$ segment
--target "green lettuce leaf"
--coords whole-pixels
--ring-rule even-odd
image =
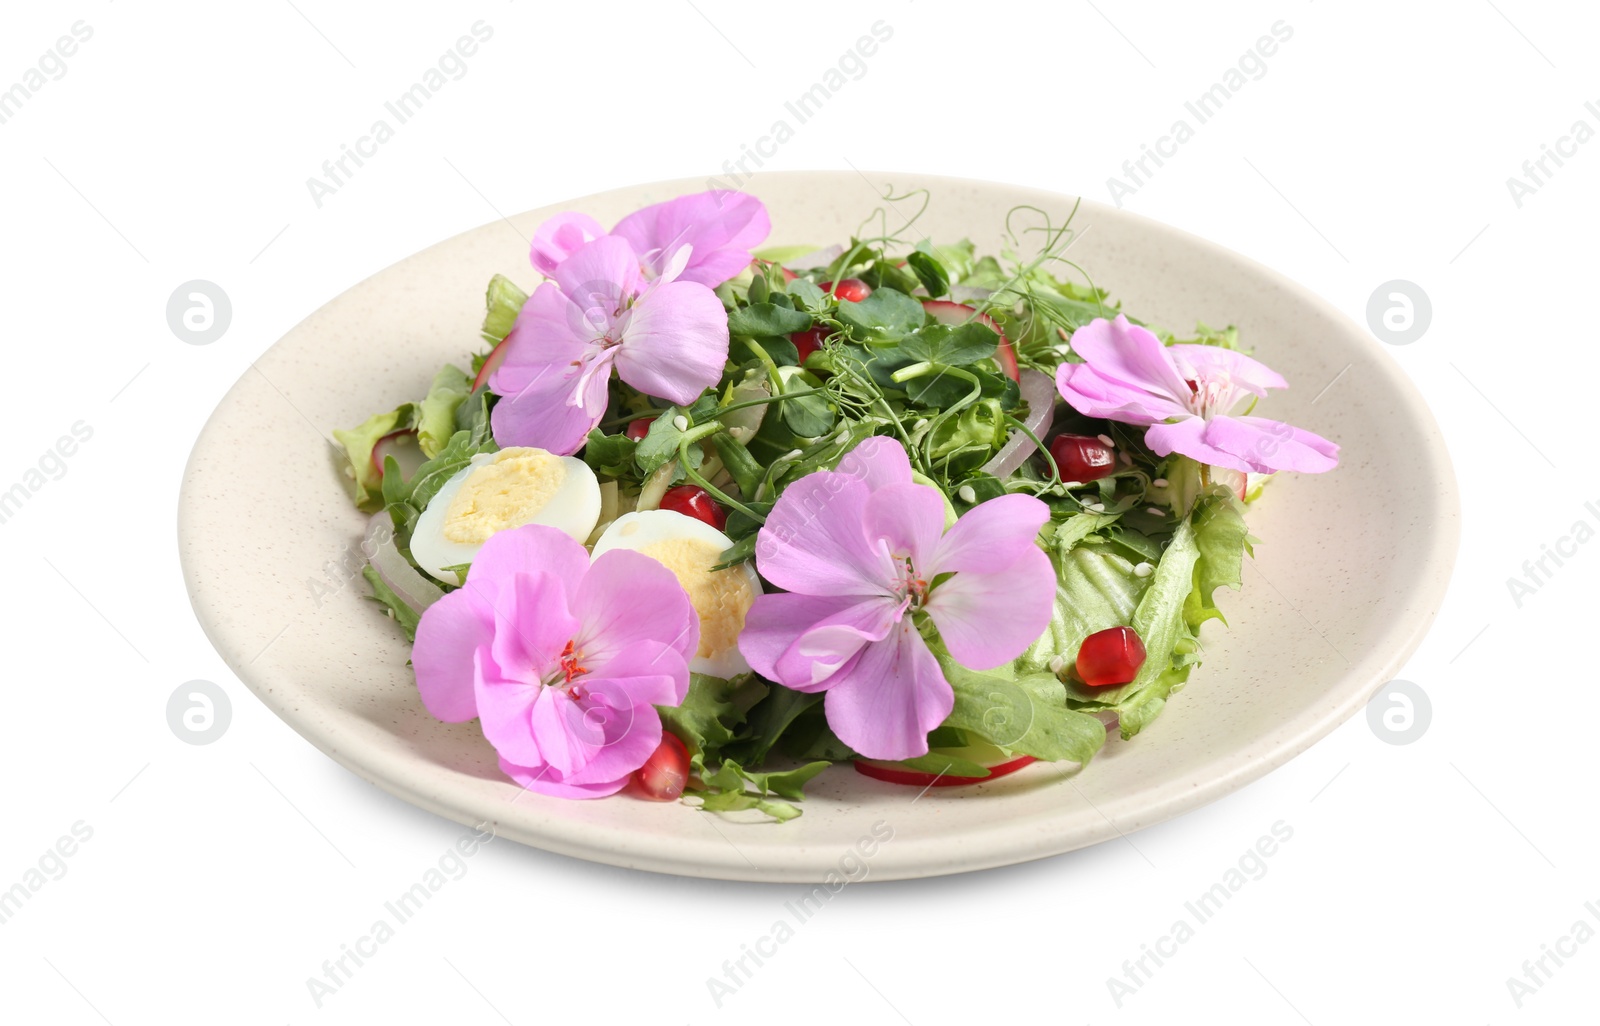
[[[354,476],[355,486],[355,504],[365,512],[374,512],[382,508],[381,493],[383,476],[372,463],[373,450],[381,439],[394,432],[413,429],[417,425],[418,411],[417,404],[407,402],[389,412],[375,415],[353,429],[331,431],[334,437],[344,449]]]
[[[416,426],[419,445],[424,456],[430,460],[442,450],[456,431],[458,409],[470,394],[472,379],[463,371],[452,365],[446,365],[436,374],[427,395],[417,408]]]
[[[941,652],[939,662],[955,693],[954,706],[942,726],[973,733],[1004,749],[1048,761],[1068,760],[1086,765],[1105,742],[1105,728],[1097,718],[1068,707],[1064,685],[1050,672],[1029,673],[1016,677],[1010,667],[988,672],[971,671]]]

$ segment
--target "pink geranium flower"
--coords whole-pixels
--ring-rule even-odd
[[[1244,398],[1265,396],[1267,389],[1288,387],[1282,376],[1248,356],[1220,347],[1195,344],[1164,345],[1152,332],[1130,323],[1121,314],[1113,321],[1098,318],[1073,333],[1069,344],[1085,362],[1061,365],[1056,374],[1059,393],[1074,408],[1087,416],[1147,426],[1145,441],[1159,457],[1176,452],[1205,464],[1246,472],[1268,473],[1280,470],[1323,472],[1335,467],[1339,446],[1318,435],[1275,420],[1231,413]]]
[[[1008,495],[979,504],[946,532],[944,499],[935,488],[913,483],[907,454],[896,441],[882,437],[865,439],[835,470],[811,473],[784,490],[760,532],[756,552],[760,574],[788,593],[760,595],[747,615],[739,649],[758,673],[801,692],[826,691],[825,714],[832,730],[862,756],[902,760],[927,753],[927,733],[945,719],[953,705],[953,692],[918,626],[924,614],[953,658],[972,669],[989,669],[1013,660],[1044,631],[1052,615],[1056,575],[1034,538],[1049,516],[1048,507],[1032,496]]]
[[[590,798],[616,793],[655,750],[663,731],[655,705],[681,704],[689,683],[687,661],[699,647],[699,618],[672,572],[655,560],[630,550],[611,550],[592,562],[585,548],[557,529],[531,525],[497,533],[483,546],[462,587],[430,606],[421,618],[412,657],[421,698],[432,715],[451,723],[479,718],[484,735],[498,751],[502,770],[528,789],[559,797]]]
[[[739,274],[752,261],[752,250],[770,234],[770,218],[763,204],[754,196],[731,190],[715,190],[680,197],[636,211],[619,222],[610,234],[626,238],[634,248],[646,277],[660,277],[673,254],[684,246],[690,247],[690,256],[677,278],[713,287]],[[581,213],[569,212],[552,216],[536,230],[529,253],[533,266],[548,277],[554,277],[559,264],[586,243],[607,234],[593,218]]]
[[[719,381],[727,358],[729,339],[726,310],[714,292],[700,283],[677,280],[689,250],[676,251],[656,279],[646,282],[631,244],[618,236],[606,236],[583,244],[555,268],[555,281],[542,284],[525,303],[508,338],[505,360],[490,378],[489,387],[503,399],[493,408],[493,433],[500,446],[536,446],[564,456],[576,452],[606,412],[612,367],[625,382],[644,393],[686,406]]]

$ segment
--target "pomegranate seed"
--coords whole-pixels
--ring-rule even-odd
[[[1108,476],[1116,470],[1115,450],[1094,436],[1062,434],[1050,442],[1050,451],[1057,464],[1063,481],[1085,483]]]
[[[663,731],[660,744],[633,776],[644,797],[657,801],[673,801],[681,796],[689,778],[690,758],[684,743],[670,732]]]
[[[872,289],[862,279],[848,278],[838,282],[836,288],[834,282],[824,282],[820,287],[824,293],[832,292],[841,301],[861,302],[871,294]]]
[[[697,519],[719,530],[725,529],[728,514],[703,488],[693,485],[680,485],[668,490],[661,499],[660,508],[677,512]]]
[[[1119,626],[1096,632],[1084,640],[1076,657],[1076,670],[1085,685],[1092,687],[1104,687],[1125,684],[1133,680],[1146,659],[1146,649],[1138,633],[1129,627]]]
[[[827,334],[825,329],[817,327],[791,334],[790,339],[795,345],[798,351],[800,363],[804,363],[807,357],[821,348],[823,340]]]
[[[625,432],[627,438],[637,441],[644,440],[654,420],[653,418],[641,418],[628,423]]]

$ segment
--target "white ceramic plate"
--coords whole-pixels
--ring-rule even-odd
[[[286,335],[225,396],[196,444],[184,481],[179,524],[184,569],[197,616],[224,659],[270,709],[350,771],[417,805],[462,823],[493,822],[501,836],[560,853],[622,866],[697,876],[770,881],[821,881],[881,820],[869,878],[881,880],[952,873],[1037,859],[1117,837],[1204,805],[1282,765],[1354,713],[1417,647],[1442,599],[1457,549],[1458,503],[1451,465],[1434,420],[1413,388],[1368,335],[1305,289],[1230,251],[1135,215],[1085,203],[1074,224],[1086,233],[1070,254],[1137,317],[1178,330],[1231,323],[1294,387],[1271,397],[1269,413],[1333,438],[1343,446],[1341,467],[1326,476],[1285,476],[1253,511],[1252,529],[1262,540],[1239,595],[1221,595],[1234,628],[1206,626],[1206,661],[1154,725],[1130,742],[1111,741],[1084,773],[1039,764],[995,783],[918,792],[835,767],[811,784],[802,817],[786,825],[734,823],[679,805],[620,798],[582,802],[526,794],[503,778],[476,724],[448,725],[431,719],[418,700],[403,639],[364,597],[365,583],[337,566],[354,555],[366,519],[352,508],[326,433],[421,394],[443,361],[462,363],[476,346],[485,283],[497,271],[531,287],[526,239],[548,214],[577,208],[608,224],[640,206],[706,187],[696,180],[621,189],[487,224],[406,259],[337,297]],[[774,245],[845,240],[878,200],[855,172],[764,174],[746,184],[771,210]],[[931,189],[932,201],[917,230],[939,239],[972,238],[982,250],[997,251],[1007,210],[1024,202],[1064,215],[1071,198],[1002,184],[874,173],[871,182]]]

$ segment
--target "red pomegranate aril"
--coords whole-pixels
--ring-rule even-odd
[[[685,746],[679,738],[669,732],[664,731],[659,745],[633,776],[643,797],[657,801],[673,801],[681,796],[689,778],[690,758]]]
[[[815,327],[791,334],[790,339],[796,346],[801,364],[813,353],[822,348],[823,341],[827,334],[826,329]]]
[[[693,485],[680,485],[668,490],[661,499],[660,508],[680,513],[697,519],[719,530],[724,530],[727,520],[727,513],[703,488]]]
[[[1114,473],[1117,467],[1115,450],[1095,436],[1062,434],[1050,442],[1050,452],[1056,463],[1063,481],[1085,483],[1100,479]]]
[[[840,280],[836,285],[832,281],[822,283],[820,287],[824,293],[832,292],[840,301],[861,302],[871,294],[872,290],[863,280],[852,278]]]
[[[624,432],[627,438],[637,441],[644,440],[655,418],[640,418],[629,422]]]
[[[1090,687],[1107,687],[1129,683],[1135,678],[1146,659],[1147,653],[1141,638],[1131,627],[1121,626],[1103,630],[1091,635],[1082,643],[1076,659],[1076,671],[1083,683]]]

